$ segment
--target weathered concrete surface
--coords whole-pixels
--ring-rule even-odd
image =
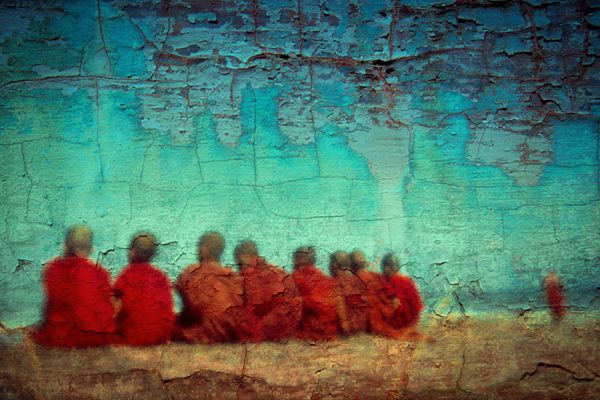
[[[427,317],[423,323],[422,334],[436,338],[416,341],[397,341],[363,335],[328,343],[311,343],[297,342],[244,345],[237,344],[212,346],[173,344],[144,349],[116,348],[77,350],[43,349],[28,341],[21,342],[17,331],[1,335],[0,395],[8,399],[85,399],[142,398],[169,399],[248,399],[252,398],[293,399],[384,399],[441,399],[597,399],[600,395],[600,323],[597,315],[571,314],[560,324],[552,324],[546,314],[526,313],[520,316],[504,314],[451,320]]]

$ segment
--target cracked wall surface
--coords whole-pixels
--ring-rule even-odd
[[[1,2],[0,9],[0,322],[11,327],[37,322],[43,300],[40,275],[44,262],[59,253],[66,226],[83,222],[95,229],[96,258],[115,274],[124,266],[130,236],[138,230],[149,229],[162,241],[156,262],[173,278],[194,259],[196,238],[206,229],[222,230],[228,241],[226,263],[236,240],[254,238],[269,261],[290,267],[290,252],[306,242],[317,246],[322,267],[330,251],[360,247],[375,264],[386,251],[398,252],[405,270],[419,283],[428,311],[438,315],[536,309],[544,304],[539,281],[552,268],[562,277],[571,309],[597,309],[600,300],[599,91],[600,9],[596,2],[551,0],[458,2],[450,0],[326,1],[162,1],[100,0],[82,1]]]

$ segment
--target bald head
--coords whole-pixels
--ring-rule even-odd
[[[384,255],[381,261],[381,267],[382,273],[386,276],[391,276],[399,271],[400,262],[398,257],[392,253],[388,253]]]
[[[329,268],[331,276],[337,276],[340,272],[345,271],[350,271],[351,267],[350,258],[348,253],[343,251],[337,251],[332,254],[330,258]]]
[[[314,247],[310,246],[303,246],[298,248],[297,248],[293,255],[293,260],[294,268],[297,269],[306,266],[311,265],[315,265],[316,261],[316,253]]]
[[[250,240],[246,240],[241,242],[235,247],[234,252],[234,258],[239,268],[243,269],[247,267],[255,267],[258,261],[258,257],[259,255],[257,246],[255,242]]]
[[[79,225],[68,228],[65,238],[65,255],[68,256],[89,257],[92,250],[92,243],[93,235],[91,229],[86,226]]]
[[[130,262],[135,263],[149,262],[154,256],[156,252],[157,247],[157,243],[156,239],[152,234],[148,233],[140,233],[135,235],[132,239],[130,246],[130,251],[129,255],[130,259]]]
[[[210,231],[205,233],[200,237],[198,245],[199,259],[201,261],[220,261],[222,255],[225,247],[225,240],[223,236],[219,233],[215,231]]]
[[[367,264],[368,264],[365,256],[363,252],[359,250],[355,250],[350,253],[350,256],[351,268],[354,273],[365,268],[366,268]]]

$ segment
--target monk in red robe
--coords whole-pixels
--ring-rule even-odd
[[[110,275],[102,266],[88,259],[92,250],[92,231],[84,226],[74,226],[67,231],[63,255],[47,263],[43,275],[43,282],[46,294],[46,299],[43,323],[33,333],[34,339],[41,344],[47,346],[72,347],[85,347],[109,344],[116,329],[114,318],[115,311],[111,299]]]
[[[401,337],[402,333],[394,326],[393,321],[397,306],[387,295],[384,289],[378,274],[370,271],[367,268],[368,263],[363,252],[355,249],[350,255],[351,266],[353,274],[360,279],[366,287],[366,294],[368,302],[370,306],[369,313],[369,324],[370,332],[379,335],[391,337]]]
[[[170,282],[165,273],[149,263],[156,253],[157,246],[155,237],[147,232],[134,236],[131,243],[129,253],[129,263],[122,272],[114,285],[114,293],[121,303],[117,319],[118,332],[122,343],[137,346],[144,346],[164,343],[170,340],[173,333],[175,319]]]
[[[313,247],[300,247],[294,253],[293,258],[294,268],[293,277],[303,302],[303,310],[298,332],[298,337],[302,339],[315,340],[330,340],[338,337],[338,328],[337,323],[338,315],[337,310],[338,304],[335,282],[316,267],[316,255]]]
[[[199,263],[188,266],[182,273],[176,283],[176,287],[181,296],[183,304],[183,310],[180,316],[176,337],[180,339],[191,342],[206,343],[232,342],[240,339],[240,322],[243,305],[243,279],[234,273],[230,268],[226,268],[221,265],[220,261],[225,245],[224,237],[216,232],[207,232],[199,239],[198,252]]]
[[[250,342],[275,341],[295,337],[302,313],[302,302],[293,279],[281,268],[268,264],[259,254],[256,244],[251,241],[243,241],[234,249],[234,257],[243,278],[244,298],[244,307],[242,318],[241,340]]]
[[[383,258],[381,262],[382,274],[381,279],[388,296],[398,304],[394,315],[393,322],[394,327],[401,329],[408,327],[415,326],[418,322],[423,306],[422,300],[415,282],[409,277],[399,273],[399,260],[393,253],[388,253]]]
[[[367,286],[363,281],[352,273],[350,258],[347,252],[337,251],[331,255],[329,266],[330,273],[336,282],[339,296],[344,302],[343,307],[338,307],[338,314],[340,314],[340,325],[343,332],[348,335],[368,331],[370,306],[367,296]]]
[[[565,304],[565,298],[564,289],[559,278],[552,270],[545,278],[543,284],[545,288],[548,305],[549,305],[553,319],[558,322],[564,317],[566,309]]]

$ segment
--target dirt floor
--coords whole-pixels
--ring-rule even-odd
[[[6,330],[0,333],[0,399],[7,399],[288,399],[497,399],[600,399],[600,318],[598,314],[571,314],[559,324],[552,322],[545,313],[529,313],[522,315],[486,315],[448,319],[424,316],[420,329],[422,339],[392,340],[364,334],[327,343],[313,343],[290,341],[286,343],[234,344],[206,346],[175,343],[147,348],[114,347],[90,349],[46,349],[34,344],[19,330]]]

